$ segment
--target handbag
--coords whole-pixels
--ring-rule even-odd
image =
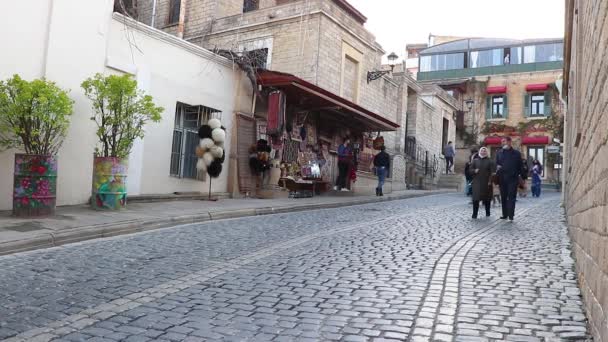
[[[376,150],[380,150],[383,145],[384,147],[384,139],[381,135],[380,137],[380,133],[378,131],[378,135],[373,141],[373,149]]]

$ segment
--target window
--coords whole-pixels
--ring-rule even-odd
[[[552,91],[546,91],[548,92],[541,93],[525,94],[523,100],[525,105],[524,112],[524,117],[545,117],[551,115],[552,110],[551,106],[552,98]]]
[[[196,168],[197,158],[195,151],[199,143],[198,130],[200,126],[208,121],[213,113],[219,113],[220,111],[204,106],[193,106],[182,103],[177,103],[176,107],[175,122],[173,137],[170,167],[170,175],[182,178],[201,179]]]
[[[543,94],[533,94],[531,97],[531,116],[544,116],[545,95]]]
[[[181,9],[181,0],[170,0],[169,5],[169,14],[167,20],[167,25],[171,25],[176,24],[179,22],[180,13]]]
[[[420,72],[437,71],[459,69],[463,69],[465,66],[465,53],[455,53],[451,54],[447,54],[424,56],[420,56]]]
[[[504,96],[500,95],[498,96],[492,96],[492,118],[503,118],[504,112]]]
[[[249,61],[254,68],[265,69],[267,68],[268,51],[267,47],[262,49],[258,49],[244,52],[244,53],[249,59]]]
[[[243,11],[244,13],[252,11],[260,9],[259,8],[259,0],[244,0],[243,7]]]
[[[563,43],[556,43],[552,44],[546,44],[527,46],[524,47],[524,63],[535,63],[542,62],[563,61]]]
[[[504,51],[503,49],[491,49],[493,50],[475,51],[470,52],[470,67],[475,68],[493,66],[503,65],[504,61],[503,57]]]
[[[115,0],[114,3],[114,12],[121,13],[121,14],[135,18],[137,17],[137,0]]]

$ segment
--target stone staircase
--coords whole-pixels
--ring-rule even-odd
[[[438,186],[439,189],[453,189],[459,191],[464,191],[465,181],[464,174],[452,174],[448,175],[442,174],[439,179]]]

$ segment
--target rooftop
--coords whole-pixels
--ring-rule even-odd
[[[516,46],[533,45],[549,43],[558,43],[563,42],[563,38],[554,38],[532,39],[522,40],[498,38],[467,38],[436,45],[420,51],[420,55],[425,55],[456,52],[462,52],[472,50],[481,50],[495,48],[512,47]]]

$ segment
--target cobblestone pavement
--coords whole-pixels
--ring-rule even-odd
[[[64,246],[51,249],[0,257],[0,338],[9,341],[459,341],[584,341],[587,337],[586,323],[558,197],[552,194],[540,199],[524,199],[518,202],[518,215],[514,224],[498,220],[498,214],[473,222],[466,199],[460,195],[452,194],[336,209],[210,222]]]

